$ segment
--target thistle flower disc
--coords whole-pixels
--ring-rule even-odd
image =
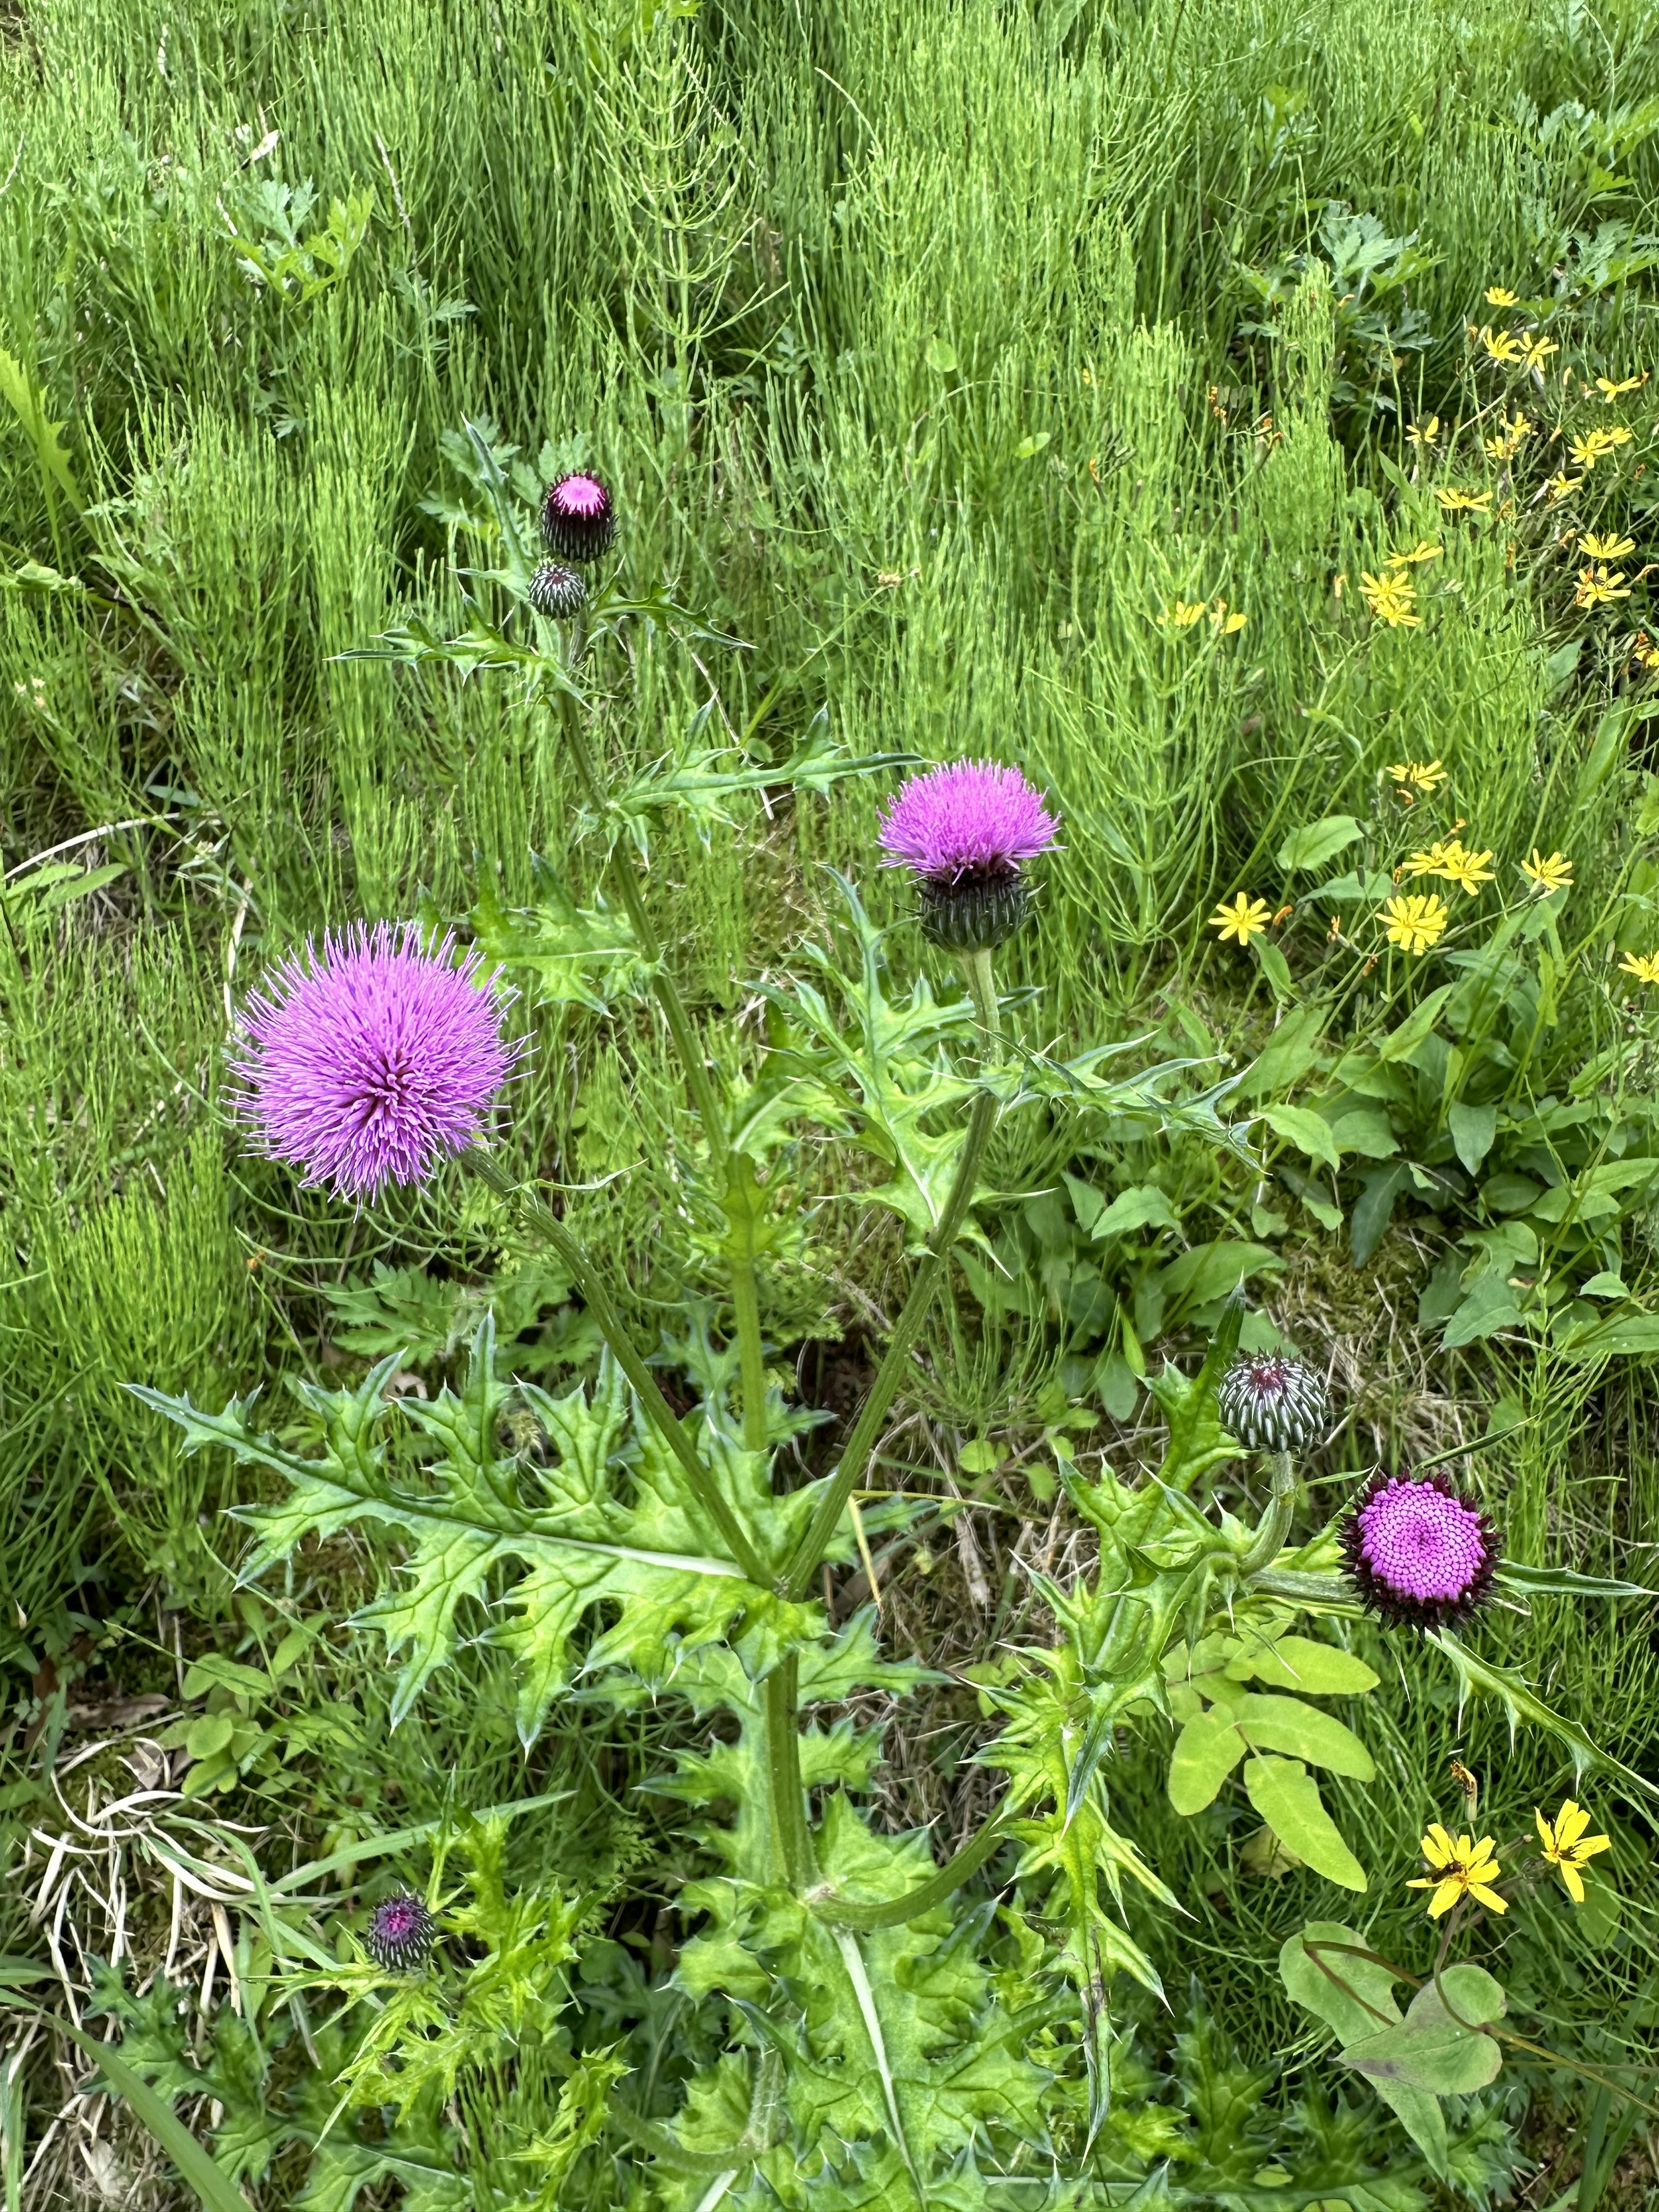
[[[616,535],[616,520],[609,491],[600,479],[589,472],[580,471],[563,475],[546,489],[541,508],[541,529],[549,550],[563,561],[586,564],[601,558],[611,547]]]
[[[1361,1490],[1340,1531],[1347,1570],[1364,1604],[1387,1625],[1424,1628],[1457,1625],[1472,1615],[1486,1597],[1501,1553],[1501,1540],[1485,1514],[1462,1495],[1443,1470],[1422,1477],[1376,1475]]]
[[[477,951],[453,965],[452,938],[423,951],[416,927],[381,924],[325,938],[320,953],[311,942],[280,966],[268,991],[255,994],[243,1013],[237,1068],[243,1087],[234,1103],[267,1155],[300,1168],[307,1183],[325,1183],[354,1200],[374,1197],[386,1182],[417,1185],[478,1139],[490,1099],[516,1065],[521,1048],[501,1037],[502,1004],[490,976],[481,976]]]
[[[1328,1419],[1328,1401],[1325,1382],[1303,1363],[1279,1353],[1243,1354],[1231,1364],[1218,1390],[1217,1407],[1223,1425],[1249,1449],[1277,1452],[1307,1451],[1323,1440]]]
[[[437,1923],[420,1898],[407,1892],[396,1893],[375,1906],[364,1936],[365,1948],[378,1964],[388,1971],[413,1972],[422,1966],[432,1951],[437,1931]]]
[[[933,940],[958,952],[990,949],[1009,938],[1027,917],[1030,894],[1020,867],[1053,845],[1058,828],[1040,795],[1017,769],[987,762],[959,762],[936,768],[908,781],[889,803],[878,833],[884,865],[907,867],[918,884],[924,929]]]
[[[538,566],[532,576],[528,588],[530,605],[540,614],[552,619],[568,619],[580,611],[587,598],[586,581],[576,569],[550,561]]]

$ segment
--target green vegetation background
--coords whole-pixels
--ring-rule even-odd
[[[820,717],[849,749],[1015,758],[1053,789],[1066,830],[1020,962],[1038,1026],[1085,1045],[1131,1033],[1243,1065],[1276,1012],[1254,959],[1217,948],[1204,917],[1232,891],[1296,894],[1275,856],[1297,825],[1368,810],[1387,762],[1439,758],[1482,846],[1568,849],[1588,910],[1652,852],[1639,716],[1583,771],[1625,664],[1531,544],[1518,565],[1501,524],[1462,528],[1458,606],[1421,631],[1370,637],[1332,581],[1377,567],[1404,493],[1407,422],[1459,414],[1468,329],[1490,285],[1565,301],[1587,375],[1652,366],[1659,20],[1645,3],[1041,0],[729,0],[703,8],[390,0],[311,10],[275,1],[33,0],[0,15],[0,1561],[9,1869],[43,1797],[45,1759],[124,1692],[178,1690],[160,1649],[253,1650],[275,1617],[234,1595],[225,1470],[189,1462],[122,1387],[136,1378],[210,1402],[279,1373],[352,1370],[377,1316],[423,1311],[434,1373],[459,1296],[519,1260],[459,1188],[357,1218],[246,1158],[225,1127],[227,1007],[305,933],[367,917],[534,907],[533,855],[591,902],[590,860],[568,860],[575,793],[550,732],[508,689],[338,660],[410,613],[459,623],[451,562],[479,559],[457,432],[477,421],[528,473],[591,461],[616,485],[627,579],[670,592],[738,644],[639,651],[606,702],[604,742],[635,764],[672,752],[704,708],[763,757],[782,758]],[[1188,1160],[1171,1183],[1183,1240],[1269,1239],[1273,1311],[1356,1404],[1332,1473],[1474,1433],[1500,1399],[1526,1419],[1484,1475],[1531,1554],[1630,1574],[1646,1560],[1659,1491],[1644,1362],[1564,1366],[1512,1331],[1448,1353],[1416,1310],[1449,1227],[1405,1203],[1369,1259],[1305,1212],[1263,1227],[1260,1193]],[[652,1743],[599,1739],[579,1708],[524,1771],[491,1657],[392,1737],[375,1665],[336,1632],[298,1662],[286,1718],[222,1803],[320,1842],[435,1811],[452,1775],[475,1804],[552,1785],[578,1791],[555,1835],[657,1910],[688,1848],[631,1794]],[[653,1172],[679,1112],[646,1015],[526,1006],[538,1046],[514,1119],[520,1158],[597,1186],[584,1206],[648,1316],[676,1292],[672,1184]],[[877,791],[856,787],[652,848],[651,898],[700,1005],[753,1036],[755,977],[831,912],[826,861],[900,917],[870,865]],[[1317,1886],[1248,1876],[1228,1826],[1176,1823],[1150,1766],[1139,1784],[1144,1844],[1200,1912],[1164,1948],[1165,1974],[1198,1973],[1248,2051],[1272,2051],[1289,2032],[1264,1966]],[[1137,1401],[1115,1371],[1059,1367],[1063,1331],[977,1332],[941,1331],[918,1447],[1054,1430],[1056,1384],[1091,1404],[1076,1448],[1133,1452]],[[1468,1721],[1409,1666],[1374,1701],[1382,1780],[1353,1816],[1403,1863],[1459,1746],[1510,1816],[1570,1781],[1547,1752]],[[1555,1703],[1638,1768],[1653,1761],[1651,1612],[1552,1609],[1497,1632]],[[1026,1596],[1008,1552],[1017,1519],[1049,1520],[1014,1474],[893,1593],[898,1632],[952,1662],[984,1655]],[[1577,1928],[1526,1953],[1534,1990],[1567,2014],[1650,2024],[1645,1913],[1592,1941]],[[781,1347],[858,1328],[890,1304],[896,1249],[836,1216],[832,1256],[771,1316]],[[895,1763],[893,1817],[944,1811],[974,1724],[961,1701]],[[1176,599],[1221,597],[1248,617],[1237,640],[1186,645],[1155,617]],[[1614,520],[1641,535],[1651,411],[1638,404]],[[1622,1227],[1624,1279],[1638,1310],[1656,1287],[1641,1188]],[[380,1262],[406,1273],[346,1338],[339,1294]],[[299,1609],[343,1616],[373,1568],[343,1560]],[[999,1165],[1003,1188],[1030,1192],[1067,1164],[1061,1141]],[[7,1874],[0,1949],[29,1949],[27,1882]],[[1575,1004],[1556,1050],[1584,1066],[1606,1040]],[[1659,939],[1639,896],[1611,934],[1626,951]]]

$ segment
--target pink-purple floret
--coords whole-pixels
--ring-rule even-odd
[[[604,485],[595,478],[582,472],[564,477],[554,485],[549,496],[556,509],[568,514],[588,520],[597,516],[605,509],[607,496]]]
[[[302,955],[284,960],[267,990],[256,994],[243,1013],[237,1068],[243,1086],[234,1103],[269,1156],[300,1168],[308,1183],[328,1183],[352,1200],[373,1199],[386,1183],[416,1184],[478,1139],[490,1100],[515,1065],[522,1048],[501,1037],[502,1003],[474,951],[455,965],[451,938],[422,951],[418,928],[379,924],[325,937],[320,952],[308,940]]]
[[[932,882],[950,882],[969,874],[1009,874],[1052,846],[1059,827],[1042,799],[1017,769],[988,762],[957,762],[928,771],[908,781],[893,798],[882,818],[878,837],[885,866],[904,866]]]
[[[1469,1589],[1487,1562],[1488,1545],[1480,1515],[1456,1498],[1426,1482],[1398,1478],[1381,1488],[1358,1514],[1359,1553],[1375,1576],[1401,1596],[1426,1601],[1457,1600]]]

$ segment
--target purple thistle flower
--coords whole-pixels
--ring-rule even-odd
[[[363,1939],[366,1948],[377,1963],[388,1971],[413,1972],[423,1966],[431,1951],[437,1932],[437,1923],[420,1898],[405,1891],[389,1897],[374,1908]]]
[[[1323,1381],[1300,1362],[1282,1353],[1243,1353],[1230,1364],[1218,1389],[1217,1409],[1223,1425],[1249,1449],[1276,1452],[1304,1451],[1322,1442],[1328,1422],[1328,1396]]]
[[[312,943],[280,965],[270,991],[255,994],[241,1017],[242,1047],[235,1065],[245,1086],[234,1103],[268,1156],[301,1168],[307,1183],[327,1183],[354,1200],[374,1197],[386,1182],[417,1184],[478,1139],[489,1103],[519,1060],[522,1047],[501,1037],[501,1005],[474,951],[458,966],[452,963],[453,938],[423,951],[413,923],[396,933],[385,922],[325,938],[320,955]]]
[[[587,599],[586,581],[576,569],[551,562],[541,563],[532,574],[528,587],[529,604],[540,614],[553,619],[568,619],[579,612]]]
[[[1408,1626],[1424,1629],[1462,1623],[1486,1600],[1500,1556],[1501,1540],[1485,1514],[1462,1494],[1443,1470],[1422,1477],[1376,1475],[1362,1489],[1342,1527],[1341,1538],[1347,1569],[1364,1601],[1388,1626]]]
[[[1025,917],[1030,898],[1020,866],[1049,848],[1058,830],[1041,796],[1017,769],[988,762],[960,762],[939,766],[908,781],[890,801],[882,818],[878,837],[885,866],[905,866],[915,876],[921,897],[923,927],[933,940],[958,951],[989,949],[1012,935]]]
[[[541,528],[549,549],[564,561],[585,563],[598,560],[611,549],[616,532],[616,520],[609,491],[599,477],[586,471],[566,474],[546,489],[541,509]]]

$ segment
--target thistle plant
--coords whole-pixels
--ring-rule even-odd
[[[942,1865],[927,1834],[884,1835],[861,1808],[880,1740],[839,1715],[858,1692],[912,1693],[927,1670],[882,1649],[872,1607],[836,1626],[823,1606],[823,1570],[852,1557],[851,1516],[976,1202],[993,1130],[1023,1111],[1092,1111],[1242,1149],[1212,1093],[1182,1091],[1179,1066],[1109,1077],[1103,1052],[1060,1059],[1011,1032],[994,956],[1030,915],[1033,874],[1061,823],[1016,765],[951,762],[908,778],[883,813],[881,856],[915,878],[924,939],[957,961],[965,990],[894,982],[890,945],[842,884],[853,960],[807,946],[797,976],[763,986],[772,1018],[765,1055],[738,1076],[704,1035],[647,915],[640,827],[655,813],[726,808],[766,782],[813,794],[895,763],[850,761],[815,739],[781,767],[690,747],[646,777],[612,778],[590,741],[592,654],[641,611],[596,572],[617,534],[611,494],[591,472],[561,477],[541,501],[541,532],[558,560],[588,566],[580,599],[526,553],[524,521],[487,442],[473,435],[477,474],[498,518],[503,577],[535,642],[477,615],[464,641],[401,632],[388,653],[516,672],[557,725],[637,961],[678,1056],[697,1131],[686,1172],[721,1296],[678,1348],[694,1407],[674,1411],[574,1215],[521,1185],[489,1137],[522,1048],[507,1038],[505,979],[444,936],[358,930],[281,965],[244,1017],[241,1110],[262,1149],[356,1206],[395,1182],[441,1189],[455,1159],[559,1258],[606,1344],[596,1382],[559,1394],[501,1377],[486,1315],[459,1389],[392,1401],[393,1353],[349,1389],[299,1388],[320,1441],[304,1453],[256,1429],[246,1399],[216,1412],[144,1391],[187,1438],[283,1477],[287,1496],[247,1510],[256,1578],[313,1538],[378,1524],[403,1546],[404,1565],[360,1617],[399,1665],[393,1716],[406,1714],[464,1636],[487,1633],[514,1656],[526,1743],[573,1689],[625,1711],[648,1697],[685,1717],[674,1771],[654,1784],[696,1809],[707,1871],[684,1889],[677,1989],[718,2022],[720,2063],[653,2110],[582,2036],[573,1991],[556,2058],[593,2125],[640,2159],[667,2202],[828,2211],[978,2205],[993,2179],[1048,2204],[1058,2174],[1084,2187],[1144,2176],[1131,2113],[1113,2106],[1115,1988],[1163,1989],[1133,1898],[1170,1914],[1182,1901],[1121,1826],[1115,1771],[1129,1741],[1170,1742],[1170,1796],[1182,1813],[1211,1802],[1242,1762],[1249,1800],[1291,1856],[1335,1884],[1363,1891],[1369,1876],[1321,1802],[1310,1766],[1368,1779],[1361,1738],[1307,1698],[1362,1696],[1377,1676],[1329,1632],[1364,1618],[1412,1619],[1464,1680],[1546,1725],[1559,1725],[1519,1680],[1463,1650],[1450,1626],[1503,1571],[1480,1516],[1443,1483],[1368,1491],[1346,1536],[1330,1526],[1295,1547],[1296,1461],[1323,1439],[1324,1389],[1293,1359],[1235,1357],[1243,1311],[1229,1303],[1196,1376],[1169,1367],[1151,1383],[1169,1431],[1155,1480],[1060,1470],[1093,1562],[1067,1585],[1032,1571],[1057,1637],[1007,1656],[981,1690],[1000,1724],[978,1756],[1005,1784],[990,1819]],[[903,1224],[909,1283],[862,1405],[829,1471],[801,1485],[787,1479],[781,1453],[806,1419],[775,1384],[763,1319],[766,1270],[798,1227],[779,1165],[785,1148],[831,1141],[864,1155],[872,1174],[858,1194]],[[373,2031],[412,2097],[437,2045],[438,1958]],[[381,1966],[407,1970],[427,1959],[443,1909],[409,1893],[380,1907],[365,1944]],[[1271,1495],[1252,1521],[1222,1509],[1215,1485],[1243,1449],[1269,1455]],[[1374,2171],[1354,2148],[1303,2176],[1304,2197],[1333,2195]],[[271,1907],[264,1919],[277,1971],[316,1976],[318,1960]],[[358,2101],[387,2095],[378,2060],[349,2073]],[[926,1503],[899,1495],[870,1516],[902,1530]],[[660,628],[690,619],[653,601]]]

